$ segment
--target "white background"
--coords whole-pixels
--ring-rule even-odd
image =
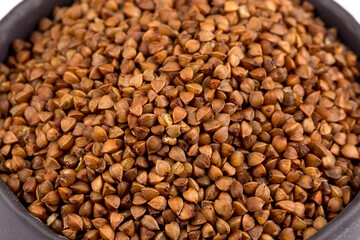
[[[341,5],[348,11],[356,18],[359,23],[360,21],[360,1],[358,0],[334,0],[337,2]],[[20,0],[0,0],[0,19],[1,19],[16,5],[20,2],[22,1]],[[52,0],[48,0],[50,1]]]

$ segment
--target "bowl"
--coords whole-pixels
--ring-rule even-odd
[[[0,239],[14,239],[41,240],[51,239],[60,240],[66,238],[56,234],[43,223],[28,212],[2,180],[0,180]],[[16,7],[0,22],[0,62],[4,61],[9,52],[9,48],[13,40],[20,38],[24,39],[31,33],[39,19],[49,15],[55,6],[64,6],[72,4],[73,0],[25,0]],[[336,27],[339,31],[340,39],[348,46],[360,57],[360,26],[353,17],[340,6],[332,0],[307,0],[314,5],[318,16],[323,19],[328,27]],[[332,221],[313,236],[310,240],[358,240],[360,235],[360,194],[358,194],[348,206]]]

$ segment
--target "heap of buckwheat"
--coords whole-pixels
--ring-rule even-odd
[[[336,30],[325,28],[322,21],[314,17],[312,5],[305,3],[301,6],[289,0],[211,0],[129,0],[78,0],[70,7],[56,8],[52,19],[44,18],[27,41],[17,40],[13,43],[13,53],[0,68],[0,176],[28,209],[33,214],[55,231],[71,239],[137,240],[228,239],[291,240],[308,238],[337,216],[356,194],[360,186],[359,139],[360,131],[360,85],[356,81],[359,76],[356,56],[337,40]]]

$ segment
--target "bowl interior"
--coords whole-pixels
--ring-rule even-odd
[[[54,233],[39,220],[32,216],[21,204],[1,179],[0,182],[0,210],[1,214],[0,223],[0,239],[23,239],[25,236],[27,240],[49,239],[67,239]],[[8,14],[0,23],[0,46],[2,47],[0,53],[0,63],[5,60],[12,41],[18,38],[26,39],[35,27],[38,20],[42,17],[49,16],[52,10],[56,6],[63,6],[72,4],[73,0],[26,0],[21,3]],[[360,26],[353,17],[335,2],[327,0],[308,0],[315,6],[318,16],[324,20],[328,27],[336,27],[339,31],[341,40],[353,50],[356,54],[360,56]],[[360,194],[358,194],[354,200],[347,206],[337,218],[329,223],[320,231],[310,239],[318,239],[338,240],[342,239],[353,240],[359,239],[360,233],[360,218],[357,213],[360,212]]]

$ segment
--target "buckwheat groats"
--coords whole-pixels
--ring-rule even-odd
[[[315,17],[311,4],[287,0],[134,0],[77,0],[71,7],[55,8],[52,18],[42,19],[28,41],[16,40],[12,46],[13,52],[0,67],[0,175],[29,211],[56,232],[70,239],[143,240],[227,239],[232,240],[284,240],[307,239],[339,214],[357,193],[360,186],[359,140],[360,132],[360,89],[357,57],[337,39],[336,29],[326,29],[323,22]]]

